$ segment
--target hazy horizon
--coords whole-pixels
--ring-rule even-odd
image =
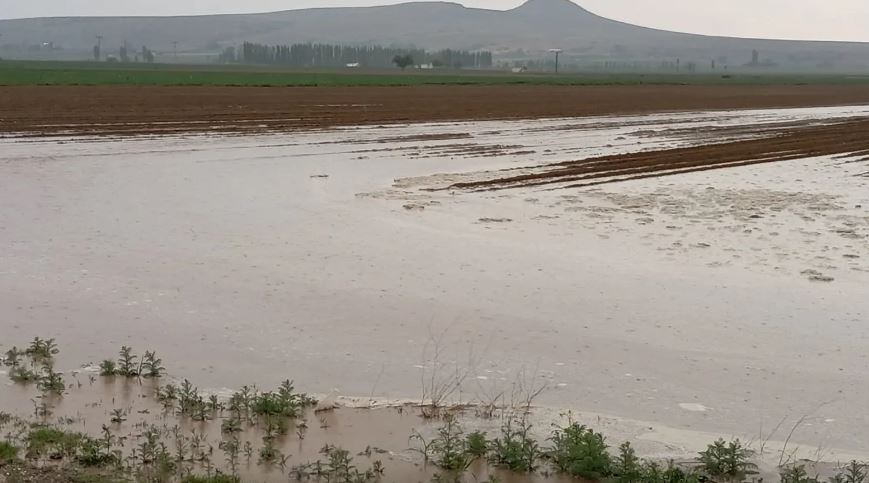
[[[807,40],[832,40],[869,42],[869,32],[864,28],[869,22],[869,3],[862,0],[838,0],[835,9],[830,9],[830,2],[823,0],[766,0],[761,3],[754,0],[731,0],[727,2],[709,3],[690,0],[575,0],[576,3],[602,16],[634,24],[662,29],[710,35]],[[240,8],[238,2],[227,0],[177,0],[169,1],[127,0],[121,4],[115,0],[41,0],[25,3],[18,0],[0,0],[0,19],[61,16],[97,16],[190,15],[263,12],[307,8],[381,5],[407,2],[389,0],[249,0]],[[469,7],[505,10],[519,6],[524,0],[463,0],[459,2]]]

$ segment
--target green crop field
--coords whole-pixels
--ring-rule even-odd
[[[118,64],[75,62],[2,61],[0,65],[0,85],[106,85],[167,86],[374,86],[449,85],[628,85],[648,84],[699,85],[723,84],[728,85],[869,84],[869,76],[861,75],[732,74],[650,74],[628,73],[551,74],[531,73],[520,74],[492,71],[451,71],[349,70],[318,70],[284,69],[277,67],[229,65]]]

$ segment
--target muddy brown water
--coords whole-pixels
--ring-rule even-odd
[[[147,428],[157,428],[161,440],[175,459],[181,446],[186,462],[180,464],[195,474],[206,474],[210,469],[231,473],[227,454],[219,445],[229,437],[221,432],[221,422],[230,415],[228,410],[212,412],[209,421],[197,422],[177,414],[177,409],[166,409],[155,397],[157,386],[171,381],[99,376],[90,370],[67,373],[68,389],[61,395],[44,396],[33,388],[21,385],[5,385],[0,401],[5,412],[32,422],[50,424],[68,431],[81,432],[96,438],[103,437],[103,425],[110,429],[114,439],[112,450],[120,450],[126,459],[144,442],[143,434]],[[328,460],[322,449],[329,446],[349,450],[353,466],[364,472],[378,460],[384,467],[382,482],[428,482],[441,471],[422,457],[423,444],[410,437],[419,433],[429,442],[443,423],[439,420],[425,419],[417,408],[409,406],[368,409],[347,408],[321,412],[305,411],[299,418],[290,421],[286,434],[277,436],[275,447],[287,460],[283,466],[278,461],[267,463],[260,461],[258,455],[265,433],[262,422],[256,426],[246,424],[237,437],[242,449],[249,443],[254,450],[250,457],[242,450],[238,458],[237,472],[243,481],[265,483],[295,481],[294,466]],[[466,477],[471,481],[486,481],[491,474],[506,483],[568,482],[577,480],[550,474],[519,474],[488,466],[484,460],[476,460],[468,469]],[[35,416],[33,410],[44,401],[50,406],[50,414]],[[496,438],[499,420],[491,420],[487,436]],[[0,430],[0,435],[17,432],[14,424],[8,424]],[[123,412],[122,422],[112,422],[117,409]],[[207,461],[200,461],[200,456],[193,457],[193,452],[208,456]],[[473,415],[464,416],[458,412],[459,423]]]
[[[115,355],[122,344],[158,351],[172,375],[189,378],[202,389],[221,393],[250,383],[267,388],[291,378],[306,393],[329,393],[334,388],[358,401],[419,399],[432,372],[438,381],[461,377],[461,389],[452,396],[464,402],[517,399],[543,385],[546,389],[536,400],[544,439],[550,423],[568,409],[616,441],[633,440],[644,456],[689,456],[716,436],[779,440],[804,416],[790,440],[842,460],[869,453],[866,402],[869,398],[869,304],[865,295],[869,272],[869,188],[865,164],[826,156],[571,190],[544,187],[491,193],[431,192],[425,188],[497,177],[506,170],[609,155],[689,146],[694,140],[683,131],[670,138],[673,127],[744,126],[850,118],[867,114],[867,107],[836,108],[687,113],[613,117],[351,127],[253,136],[197,135],[0,139],[0,331],[4,345],[24,344],[34,336],[56,337],[62,348],[58,368],[68,371]],[[512,147],[492,156],[466,157],[467,145]]]

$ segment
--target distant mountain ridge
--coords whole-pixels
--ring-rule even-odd
[[[767,64],[796,69],[866,71],[869,67],[869,43],[792,41],[731,38],[678,33],[636,26],[600,17],[568,0],[530,0],[513,10],[501,11],[465,7],[457,3],[439,2],[415,2],[388,6],[302,9],[260,14],[219,15],[179,17],[77,17],[0,20],[0,56],[8,56],[10,50],[49,43],[68,51],[89,52],[100,35],[105,52],[113,52],[126,41],[134,50],[143,45],[164,52],[172,52],[175,41],[180,52],[212,52],[247,41],[268,44],[285,44],[309,42],[356,45],[413,46],[430,49],[490,50],[504,58],[544,57],[549,48],[564,48],[566,59],[592,59],[602,62],[673,62],[738,66]]]

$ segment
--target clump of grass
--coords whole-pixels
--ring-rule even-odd
[[[95,439],[84,434],[47,426],[39,426],[32,429],[25,437],[28,458],[37,458],[62,459],[67,458],[84,467],[104,467],[118,463],[122,460],[119,451],[113,451],[112,447],[115,440],[110,434],[102,439]]]
[[[79,433],[64,431],[55,427],[43,426],[38,426],[30,431],[26,436],[27,450],[29,455],[60,457],[72,457],[76,455],[81,443],[87,437]]]
[[[10,442],[6,441],[0,441],[0,466],[10,463],[16,460],[19,450],[19,448],[14,445]]]
[[[757,466],[749,460],[754,453],[742,444],[738,439],[728,442],[720,439],[708,445],[706,450],[699,453],[698,461],[701,469],[706,475],[713,477],[724,477],[741,481],[747,476],[756,473]]]
[[[597,480],[612,474],[612,463],[603,435],[575,422],[570,422],[566,427],[556,427],[550,439],[552,446],[547,454],[555,466],[561,471],[575,477]],[[638,472],[638,463],[630,445],[623,445],[620,461],[626,472],[633,473]]]
[[[491,446],[490,461],[494,464],[511,470],[515,472],[533,472],[537,466],[537,460],[542,454],[537,443],[531,437],[531,426],[525,418],[521,420],[510,420],[502,429],[500,437],[494,440]]]

